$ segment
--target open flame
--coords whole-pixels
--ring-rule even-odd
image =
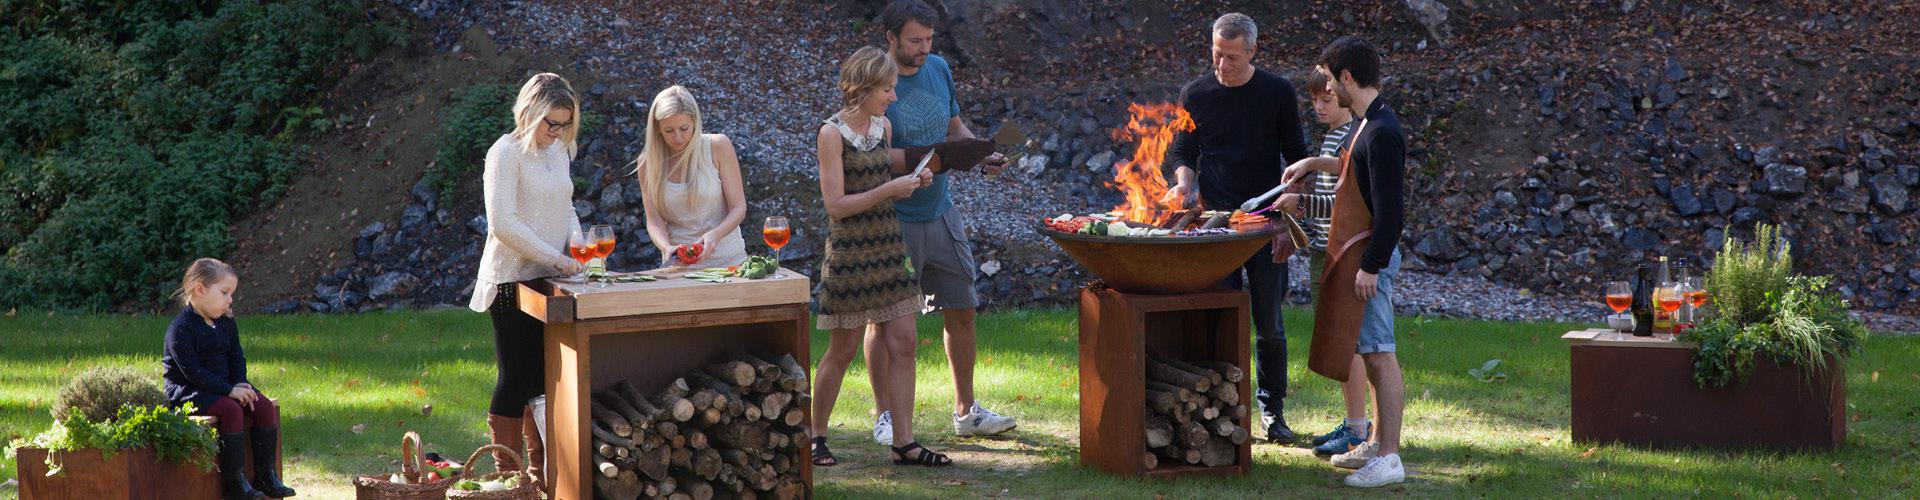
[[[1114,164],[1114,179],[1106,185],[1125,193],[1125,202],[1114,209],[1123,220],[1163,225],[1178,215],[1177,208],[1192,200],[1174,199],[1169,203],[1162,203],[1170,187],[1161,167],[1167,150],[1171,146],[1176,132],[1191,132],[1196,127],[1189,114],[1177,103],[1135,104],[1128,105],[1130,120],[1126,127],[1112,132],[1117,141],[1134,141],[1138,143],[1131,159]]]

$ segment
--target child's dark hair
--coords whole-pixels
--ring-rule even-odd
[[[1357,36],[1349,35],[1337,39],[1324,49],[1317,64],[1327,69],[1331,78],[1337,78],[1342,71],[1349,72],[1357,85],[1361,87],[1377,87],[1381,77],[1381,60],[1378,50],[1372,45]]]
[[[194,285],[209,286],[224,278],[237,275],[231,266],[217,259],[211,258],[201,258],[196,260],[186,269],[179,289],[175,291],[173,295],[178,298],[183,306],[190,305],[191,291]]]

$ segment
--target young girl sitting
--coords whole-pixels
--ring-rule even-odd
[[[173,406],[193,403],[196,415],[209,415],[218,418],[219,448],[217,461],[225,499],[285,498],[297,493],[282,483],[276,471],[279,418],[276,406],[249,382],[244,354],[230,308],[237,285],[237,276],[230,266],[213,258],[200,258],[189,266],[177,293],[184,307],[165,332],[163,364],[166,395]],[[246,445],[251,441],[256,479],[250,484],[246,477]],[[246,425],[251,421],[251,439]]]

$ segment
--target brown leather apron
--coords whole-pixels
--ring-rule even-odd
[[[1310,346],[1309,366],[1312,371],[1335,380],[1346,381],[1356,349],[1366,304],[1355,295],[1355,277],[1364,251],[1370,239],[1373,218],[1355,182],[1352,147],[1340,155],[1342,173],[1336,185],[1329,233],[1326,265],[1316,303],[1314,330]],[[1350,137],[1357,138],[1366,125],[1364,119]]]

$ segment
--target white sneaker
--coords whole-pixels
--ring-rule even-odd
[[[893,433],[891,415],[891,411],[887,411],[881,413],[876,422],[873,431],[873,438],[880,444],[889,446],[893,446]]]
[[[1003,433],[1018,427],[1015,419],[997,414],[981,407],[977,403],[970,407],[968,413],[954,418],[954,427],[956,435],[965,436],[983,436]]]
[[[1333,456],[1331,462],[1334,466],[1347,469],[1359,469],[1368,465],[1375,457],[1378,445],[1372,440],[1361,445],[1354,447],[1348,451]]]
[[[1357,471],[1344,479],[1345,484],[1352,487],[1370,488],[1405,482],[1405,471],[1399,456],[1395,453],[1375,458]]]

